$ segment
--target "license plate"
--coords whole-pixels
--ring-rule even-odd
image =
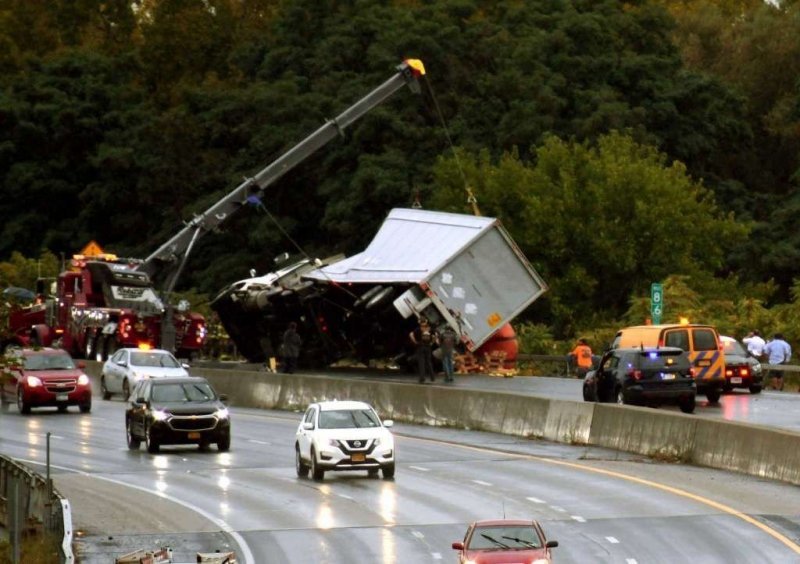
[[[675,374],[673,373],[662,373],[661,375],[663,380],[671,380],[675,379]]]
[[[188,434],[188,438],[193,440],[202,438],[201,437],[201,433],[199,432],[189,432]]]
[[[732,377],[730,380],[732,384],[741,384],[742,382],[742,378],[740,377]]]
[[[363,462],[367,459],[366,458],[365,454],[361,453],[356,453],[352,455],[352,461],[355,462]]]
[[[57,394],[56,395],[56,401],[63,402],[68,401],[68,394],[66,393],[59,393]]]

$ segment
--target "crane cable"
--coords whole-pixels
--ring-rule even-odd
[[[433,89],[432,85],[428,80],[427,75],[423,75],[424,81],[433,102],[442,127],[444,131],[447,141],[453,154],[456,165],[462,180],[467,197],[467,202],[471,207],[473,215],[478,216],[482,215],[478,207],[477,199],[468,183],[456,149],[451,137],[444,117]]]

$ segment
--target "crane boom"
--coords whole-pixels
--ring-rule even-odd
[[[254,196],[261,197],[267,187],[337,136],[342,134],[343,130],[390,97],[406,84],[418,94],[420,90],[417,78],[426,73],[422,62],[415,59],[408,59],[396,67],[397,72],[393,76],[332,120],[328,121],[253,177],[246,180],[204,212],[186,223],[185,227],[173,237],[162,245],[139,265],[137,269],[147,272],[151,277],[167,264],[179,263],[166,284],[166,294],[172,291],[195,242],[204,233],[214,229],[231,216]]]

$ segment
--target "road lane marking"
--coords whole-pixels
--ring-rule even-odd
[[[620,541],[614,537],[610,536],[606,536],[608,537],[605,537],[608,542],[612,544],[619,544]]]
[[[488,486],[492,486],[492,484],[481,480],[472,480],[473,482],[479,485]]]
[[[526,499],[534,503],[538,504],[542,504],[546,503],[545,501],[535,497],[527,497]]]
[[[423,472],[428,472],[429,470],[429,469],[417,466],[412,466],[414,465],[410,466],[409,467],[409,468]]]
[[[440,560],[442,559],[442,555],[441,554],[437,552],[436,552],[431,553],[431,554],[434,560]]]
[[[423,539],[424,538],[424,534],[422,532],[418,531],[412,531],[411,534],[415,537],[419,539]]]
[[[500,453],[513,458],[528,460],[565,467],[580,471],[589,472],[627,481],[666,492],[681,497],[687,498],[700,504],[708,506],[744,521],[749,524],[758,528],[784,545],[795,553],[800,555],[800,545],[778,531],[736,509],[724,504],[702,496],[671,486],[615,471],[583,465],[573,462],[551,459],[528,454],[515,453],[501,450],[474,446],[453,442],[413,436],[396,434],[407,439],[439,444],[443,444],[479,452],[496,454]]]
[[[638,564],[636,560],[636,559],[631,558],[627,558],[626,560],[626,564]]]
[[[253,439],[248,439],[248,442],[261,445],[267,445],[271,444],[269,442]]]
[[[555,511],[558,512],[565,513],[566,511],[567,510],[559,506],[553,505],[551,505],[550,508]]]
[[[580,516],[576,515],[572,515],[571,518],[576,521],[581,523],[585,523],[586,521],[586,519]]]
[[[223,531],[231,536],[241,550],[243,563],[246,564],[257,564],[250,548],[244,538],[225,521],[213,515],[199,507],[163,492],[157,491],[144,487],[130,484],[126,482],[103,476],[64,466],[51,464],[51,467],[75,473],[90,478],[102,480],[119,486],[123,486],[137,490],[169,500],[197,513],[215,524]],[[17,459],[26,463],[42,465],[41,462],[31,460]]]

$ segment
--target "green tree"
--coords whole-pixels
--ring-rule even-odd
[[[650,283],[674,274],[713,273],[723,266],[726,252],[745,238],[748,228],[717,208],[710,192],[688,176],[684,166],[618,132],[600,137],[596,144],[568,142],[552,137],[535,151],[535,165],[527,166],[512,153],[495,165],[480,157],[465,166],[468,181],[479,189],[482,211],[500,217],[528,256],[538,265],[545,279],[550,281],[549,308],[560,333],[570,334],[600,310],[618,316],[625,308],[630,295],[648,288]],[[437,178],[445,188],[440,196],[443,205],[458,206],[460,178],[452,174],[453,162],[441,161]]]

